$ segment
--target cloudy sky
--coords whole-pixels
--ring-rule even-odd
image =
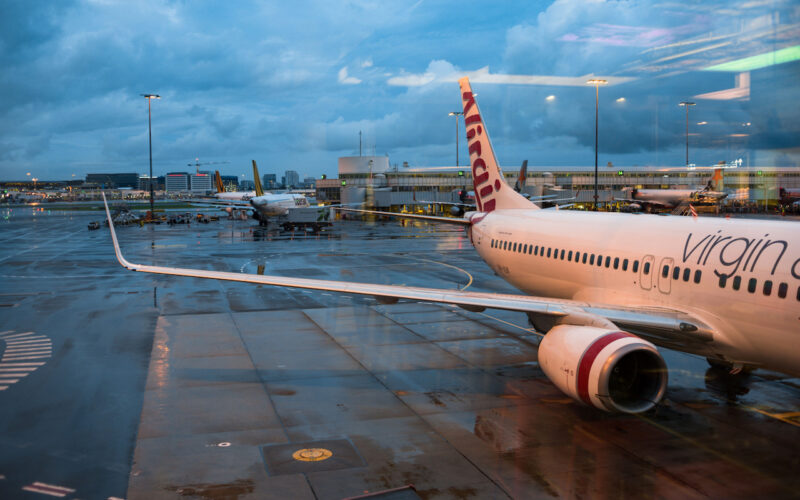
[[[249,161],[256,158],[263,174],[295,169],[305,176],[336,175],[337,157],[358,154],[361,130],[364,154],[389,155],[390,163],[420,167],[455,165],[455,122],[448,112],[460,109],[456,78],[469,74],[501,164],[516,167],[523,159],[540,166],[593,166],[595,90],[584,83],[592,74],[610,82],[600,89],[600,165],[683,165],[685,158],[685,111],[676,103],[689,99],[698,103],[690,111],[690,161],[705,165],[742,157],[753,165],[799,165],[798,52],[800,14],[793,0],[701,1],[429,1],[405,2],[370,0],[333,2],[322,0],[217,2],[148,0],[4,1],[0,21],[0,179],[66,179],[92,172],[148,172],[147,103],[141,93],[159,93],[163,98],[152,103],[154,173],[189,170],[196,157],[229,175],[249,174]],[[462,165],[467,152],[462,139],[460,157]]]

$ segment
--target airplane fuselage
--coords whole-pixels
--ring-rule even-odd
[[[310,206],[307,198],[300,194],[287,194],[267,194],[250,199],[250,203],[260,216],[265,218],[286,215],[290,208],[297,208]]]
[[[787,373],[800,374],[800,350],[794,348],[800,340],[800,231],[796,223],[781,221],[735,221],[713,218],[659,217],[644,215],[514,209],[493,211],[472,227],[472,240],[479,254],[496,273],[527,294],[597,303],[674,308],[691,312],[721,334],[709,342],[695,347],[694,352],[707,356],[719,355],[731,361],[768,366]]]

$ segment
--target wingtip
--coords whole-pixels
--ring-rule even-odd
[[[116,257],[119,263],[124,267],[128,269],[133,269],[136,267],[123,258],[116,234],[114,225],[107,202],[104,192],[101,193],[104,203],[104,207],[106,214],[113,245],[114,247]]]

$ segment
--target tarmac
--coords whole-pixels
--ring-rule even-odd
[[[404,302],[387,306],[367,297],[134,273],[118,266],[107,229],[87,231],[88,221],[102,220],[100,213],[24,208],[0,209],[3,244],[0,253],[0,498],[300,498],[337,499],[374,494],[376,498],[641,498],[790,498],[800,496],[800,380],[766,370],[739,377],[709,367],[703,358],[662,349],[671,380],[664,402],[640,416],[607,414],[572,401],[547,380],[536,362],[539,337],[522,314],[488,310],[480,314],[449,306]],[[118,228],[122,251],[131,262],[241,272],[516,293],[478,258],[462,228],[420,223],[342,221],[320,233],[266,232],[253,221],[222,220],[208,224],[135,226]]]

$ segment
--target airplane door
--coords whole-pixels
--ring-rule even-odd
[[[640,286],[645,290],[650,290],[652,287],[653,274],[655,271],[653,268],[654,261],[654,257],[651,255],[646,255],[643,259],[639,270],[640,278]]]
[[[659,291],[665,294],[669,294],[671,290],[670,272],[674,263],[674,259],[670,257],[666,257],[661,260],[658,269],[654,270],[654,274],[656,275]],[[666,276],[664,276],[664,271],[665,265],[667,270]]]

